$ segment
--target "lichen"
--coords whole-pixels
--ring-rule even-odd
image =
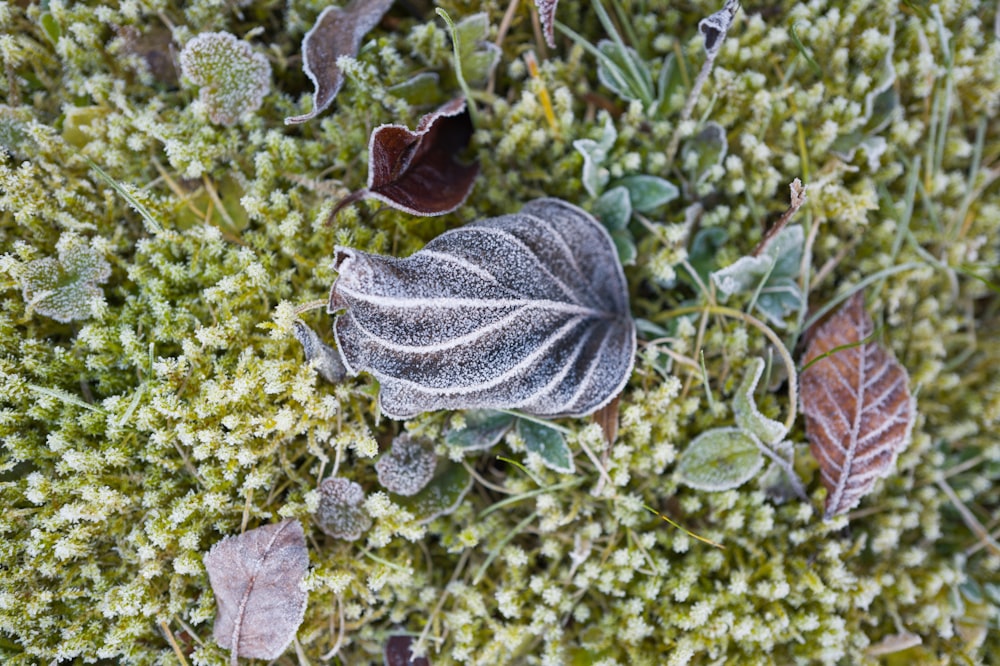
[[[309,547],[308,605],[296,649],[313,664],[332,651],[345,663],[379,663],[386,636],[413,633],[435,663],[874,663],[888,646],[901,663],[975,662],[999,653],[1000,563],[994,519],[1000,509],[1000,348],[990,335],[1000,327],[1000,191],[997,178],[1000,96],[995,6],[971,0],[927,4],[864,0],[787,1],[739,11],[687,123],[679,120],[687,89],[705,57],[697,23],[722,3],[622,3],[625,39],[657,75],[668,54],[679,61],[679,86],[656,115],[600,84],[594,53],[558,34],[555,50],[538,46],[527,2],[519,4],[500,41],[503,56],[490,81],[476,82],[477,124],[468,156],[483,167],[467,202],[454,213],[424,220],[366,201],[327,221],[336,199],[365,185],[367,137],[379,123],[414,125],[420,116],[459,93],[447,27],[435,16],[392,12],[344,69],[348,81],[325,116],[290,130],[282,120],[308,107],[309,83],[301,71],[300,40],[323,8],[315,3],[101,2],[0,3],[0,89],[6,106],[0,107],[0,500],[0,660],[4,663],[178,663],[223,664],[230,656],[210,638],[215,605],[201,557],[221,538],[293,516],[303,523]],[[515,431],[495,447],[462,452],[443,441],[464,415],[429,412],[409,421],[404,431],[432,443],[464,483],[448,516],[430,520],[379,487],[375,460],[404,426],[378,416],[377,385],[366,375],[331,384],[319,379],[292,333],[296,315],[329,342],[330,316],[294,309],[330,293],[334,245],[405,257],[465,221],[512,212],[542,194],[593,206],[576,140],[600,141],[608,121],[616,133],[603,158],[608,180],[651,174],[679,185],[679,197],[631,224],[637,260],[625,270],[644,341],[621,401],[619,437],[606,451],[601,428],[573,418],[559,421],[575,459],[573,475],[530,462]],[[703,309],[715,296],[704,276],[746,257],[787,204],[787,185],[799,176],[809,199],[798,215],[806,241],[799,284],[807,302],[774,329],[793,352],[811,313],[865,280],[878,338],[909,371],[919,413],[911,442],[888,477],[850,515],[822,521],[823,490],[799,418],[788,436],[809,501],[782,496],[766,474],[729,491],[707,492],[680,484],[677,459],[702,432],[732,426],[734,395],[756,359],[770,359],[754,397],[762,415],[781,420],[789,409],[787,370],[759,328]],[[271,64],[274,88],[258,110],[229,127],[208,122],[192,91],[156,68],[200,33],[238,34]],[[71,239],[111,269],[82,318],[57,322],[23,292],[25,267],[58,255]],[[352,542],[326,535],[318,525],[319,483],[332,475],[361,487],[371,527]],[[838,139],[863,127],[866,101],[890,53],[899,108],[878,135],[887,142],[882,153],[836,151]],[[697,176],[687,173],[703,120],[715,122],[726,134],[726,157]],[[561,0],[556,18],[594,45],[610,37],[588,2]],[[458,1],[445,4],[455,22],[486,9],[491,26],[500,27],[507,6]],[[403,98],[392,87],[426,73],[439,76],[435,99]],[[694,262],[692,240],[699,230],[718,230],[726,240]],[[754,292],[731,295],[725,307],[753,313]],[[664,155],[676,131],[682,138],[676,163]],[[539,67],[533,76],[522,55],[536,48]],[[292,649],[278,663],[299,663]]]

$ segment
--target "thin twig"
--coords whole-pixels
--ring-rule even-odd
[[[774,224],[767,230],[762,238],[750,255],[755,257],[759,256],[771,241],[785,226],[806,201],[805,188],[799,178],[795,178],[790,185],[791,196],[790,197],[790,206]]]

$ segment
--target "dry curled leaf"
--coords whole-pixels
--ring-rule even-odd
[[[558,199],[538,199],[527,204],[519,213],[478,221],[438,236],[420,251],[405,259],[377,256],[337,246],[335,267],[340,274],[331,291],[329,313],[342,311],[335,323],[336,342],[350,374],[367,371],[379,379],[381,410],[391,418],[404,419],[429,410],[482,408],[515,409],[541,416],[585,416],[608,404],[623,388],[631,372],[636,342],[635,326],[629,312],[627,284],[613,244],[606,230],[589,213]]]
[[[337,63],[339,57],[356,55],[365,35],[377,25],[393,3],[393,0],[355,0],[346,8],[328,7],[321,13],[313,27],[304,37],[302,45],[303,69],[315,87],[313,109],[304,115],[285,118],[285,124],[300,124],[315,117],[330,106],[343,84],[343,73]]]
[[[863,293],[857,292],[811,337],[803,362],[804,369],[801,375],[801,401],[806,420],[806,430],[812,452],[819,463],[823,483],[828,491],[825,513],[827,519],[850,510],[870,491],[875,481],[889,473],[897,456],[908,444],[915,415],[915,404],[909,392],[907,372],[891,354],[869,339],[875,327],[865,309]]]
[[[236,536],[230,536],[215,544],[203,558],[218,607],[213,634],[218,645],[232,651],[231,664],[236,665],[238,656],[274,660],[283,653],[294,637],[304,617],[307,595],[300,586],[308,567],[308,556],[303,528],[297,519],[289,519],[277,524],[263,526]]]
[[[422,117],[416,130],[412,131],[403,125],[387,124],[377,127],[370,136],[368,184],[366,188],[353,193],[338,203],[331,214],[335,215],[344,206],[366,197],[375,198],[399,210],[421,216],[441,215],[453,211],[465,201],[479,172],[478,164],[462,164],[454,158],[467,147],[472,136],[473,128],[464,98],[457,98],[445,104],[435,111]]]
[[[539,17],[541,23],[546,44],[551,48],[555,48],[554,31],[555,14],[559,0],[535,0],[535,4],[538,11]]]

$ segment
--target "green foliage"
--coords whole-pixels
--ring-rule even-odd
[[[258,110],[270,87],[271,77],[271,67],[266,57],[254,51],[250,44],[226,32],[201,33],[186,43],[180,54],[179,59],[184,76],[200,88],[200,98],[213,122],[225,125],[234,125],[243,114]]]
[[[107,281],[111,273],[111,267],[101,255],[83,239],[72,233],[62,235],[57,245],[58,259],[48,257],[32,261],[21,269],[22,296],[36,312],[61,322],[90,318],[94,308],[104,306],[104,293],[98,285]]]
[[[470,154],[483,168],[468,202],[454,214],[422,220],[366,202],[325,224],[334,200],[364,185],[366,143],[374,124],[408,124],[442,100],[427,95],[457,96],[451,44],[441,20],[397,12],[370,33],[328,118],[290,131],[283,124],[310,92],[298,58],[302,37],[322,8],[313,4],[195,2],[185,3],[9,3],[1,10],[0,145],[0,501],[0,662],[13,663],[179,663],[167,632],[189,664],[226,664],[229,654],[211,640],[215,606],[202,558],[219,539],[290,517],[302,521],[309,550],[308,607],[296,642],[305,660],[379,664],[385,636],[403,631],[423,637],[433,663],[877,663],[869,651],[904,631],[922,641],[886,657],[901,663],[977,662],[999,653],[1000,553],[973,528],[995,533],[1000,501],[1000,349],[989,333],[1000,329],[996,284],[1000,284],[1000,192],[995,172],[1000,121],[1000,49],[988,3],[898,4],[871,1],[779,2],[766,12],[740,11],[686,124],[678,113],[704,55],[696,23],[722,4],[622,3],[621,40],[654,74],[654,106],[624,99],[600,82],[595,54],[575,42],[559,42],[531,78],[519,56],[537,45],[524,2],[509,23],[493,88],[475,88],[479,119]],[[627,223],[636,262],[627,268],[634,313],[650,336],[620,403],[619,436],[610,447],[596,424],[561,420],[575,475],[532,464],[515,432],[508,438],[524,468],[502,461],[491,447],[512,427],[511,415],[424,414],[405,428],[454,458],[418,495],[405,499],[380,490],[374,462],[403,427],[377,415],[377,388],[365,375],[329,385],[307,364],[294,337],[295,307],[329,294],[334,244],[406,257],[439,233],[475,218],[508,213],[543,193],[592,206],[623,178],[643,173],[676,184],[678,197]],[[866,279],[880,330],[918,389],[919,422],[897,468],[849,518],[821,521],[823,490],[808,455],[793,459],[808,499],[774,495],[786,471],[719,492],[704,492],[678,482],[679,459],[700,435],[757,413],[769,421],[790,408],[787,371],[777,355],[744,407],[740,384],[777,345],[743,320],[711,313],[712,272],[741,260],[787,204],[787,183],[797,175],[809,186],[809,200],[793,222],[802,225],[798,310],[782,310],[779,342],[793,350],[807,315]],[[229,127],[205,122],[191,94],[153,72],[200,32],[250,36],[272,65],[274,89],[258,110]],[[64,324],[30,306],[22,293],[25,266],[58,256],[70,237],[110,266],[99,311]],[[319,528],[320,483],[332,475],[360,486],[370,527],[351,543]],[[614,39],[587,2],[560,1],[559,18],[590,45]],[[878,160],[846,157],[837,141],[858,131],[886,141]],[[90,158],[161,224],[159,233],[86,162]],[[762,272],[726,304],[757,313]],[[884,118],[879,90],[890,51],[896,104]],[[726,547],[718,550],[665,523],[645,506]],[[330,344],[329,316],[309,311],[307,324]],[[448,3],[456,23],[483,10],[482,3]],[[663,154],[675,132],[681,133],[677,162]],[[539,99],[543,87],[551,97],[553,124]],[[503,9],[490,6],[489,22],[500,26]],[[684,283],[686,260],[702,280]],[[785,437],[803,441],[801,419]],[[292,648],[277,663],[300,663]]]

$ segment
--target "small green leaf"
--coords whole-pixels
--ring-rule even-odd
[[[64,323],[74,320],[89,318],[92,314],[91,302],[103,299],[103,290],[96,285],[106,282],[111,273],[111,267],[101,254],[84,239],[74,234],[64,234],[57,243],[58,258],[47,257],[30,262],[25,267],[21,278],[22,296],[38,313]]]
[[[693,440],[680,457],[677,469],[682,482],[693,488],[710,491],[721,491],[738,487],[751,478],[760,470],[764,462],[762,453],[749,435],[738,428],[718,428],[705,432]]]
[[[678,188],[670,182],[658,177],[649,175],[633,175],[624,177],[616,181],[613,185],[625,187],[628,191],[633,209],[639,212],[648,213],[665,204],[675,199],[679,193]]]
[[[518,433],[524,442],[526,449],[530,452],[537,453],[547,467],[561,473],[573,473],[575,468],[571,452],[561,432],[536,422],[523,419],[518,419]]]
[[[601,139],[597,141],[590,139],[581,139],[573,141],[573,146],[584,158],[582,178],[582,184],[591,196],[597,197],[607,182],[608,176],[607,172],[601,168],[617,138],[617,132],[610,115],[606,115]]]
[[[468,16],[455,25],[455,35],[458,41],[458,50],[464,77],[469,84],[479,84],[484,83],[488,80],[500,58],[502,52],[495,44],[486,41],[489,35],[489,23],[488,16],[484,11]]]
[[[466,428],[459,430],[453,430],[448,432],[445,437],[446,444],[469,451],[487,449],[498,443],[513,424],[515,417],[507,413],[485,409],[479,410],[469,410],[464,413]]]
[[[764,444],[773,445],[782,440],[787,433],[787,429],[783,423],[765,417],[759,410],[754,399],[754,393],[765,367],[765,361],[759,357],[751,360],[751,366],[733,400],[733,408],[737,425],[744,431],[758,437]]]
[[[690,175],[691,179],[698,183],[706,179],[710,170],[717,165],[721,165],[728,151],[728,143],[724,128],[716,122],[709,122],[699,133],[686,142],[681,152],[681,162],[684,168]]]
[[[804,234],[801,225],[790,225],[781,230],[771,241],[760,256],[745,256],[725,268],[713,272],[710,276],[724,300],[734,294],[757,294],[756,306],[773,325],[780,327],[785,327],[784,318],[802,307],[803,298],[797,281],[804,244]]]
[[[649,103],[647,91],[653,91],[653,79],[648,67],[635,50],[629,47],[622,48],[613,41],[604,39],[598,43],[597,48],[603,57],[598,59],[598,80],[624,100],[638,100]]]
[[[623,230],[610,233],[614,244],[621,264],[625,266],[634,265],[637,257],[637,248],[632,234],[627,230]]]
[[[462,464],[449,462],[444,465],[430,482],[418,493],[408,497],[393,495],[393,501],[414,514],[420,523],[426,523],[438,517],[452,513],[459,505],[471,486],[472,477]]]
[[[673,53],[669,53],[664,59],[659,71],[657,86],[657,108],[661,116],[666,112],[678,107],[682,104],[684,99],[683,90],[683,79],[680,68]]]
[[[438,105],[443,101],[440,78],[436,72],[423,72],[390,87],[386,90],[391,94],[404,100],[411,105],[420,106]]]
[[[704,285],[708,282],[710,273],[717,268],[716,258],[718,251],[728,239],[728,234],[723,227],[703,227],[696,234],[688,251],[688,261]],[[680,274],[686,276],[688,273],[684,272]]]
[[[626,228],[632,213],[632,208],[629,191],[625,187],[619,186],[608,190],[594,203],[593,213],[610,232],[620,231]]]

